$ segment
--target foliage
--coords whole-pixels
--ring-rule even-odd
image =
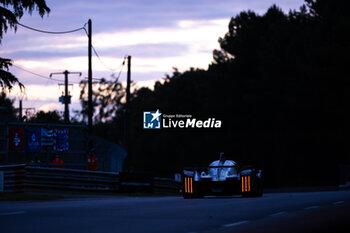
[[[5,92],[0,92],[0,106],[2,107],[6,107],[8,112],[8,119],[9,121],[13,121],[16,120],[16,116],[17,112],[13,104],[14,104],[14,100],[7,97]]]
[[[24,12],[28,12],[30,15],[36,9],[41,17],[50,12],[50,10],[47,6],[45,0],[0,0],[0,45],[3,37],[3,34],[7,32],[9,28],[16,30],[17,28],[18,21],[24,14]],[[2,58],[0,56],[0,88],[6,88],[11,89],[14,84],[18,83],[21,89],[25,86],[12,74],[9,72],[9,68],[12,64],[10,59]]]
[[[93,107],[96,112],[93,113],[94,117],[94,122],[96,123],[105,122],[111,120],[115,115],[118,108],[121,104],[122,99],[124,95],[125,91],[122,85],[114,75],[110,77],[115,81],[108,81],[103,78],[99,80],[99,82],[94,85],[92,96]],[[81,114],[83,117],[83,121],[86,121],[88,114],[88,99],[87,101],[88,83],[84,81],[80,83],[81,90],[80,95],[80,99],[82,107]]]
[[[31,117],[28,121],[28,122],[39,123],[62,123],[65,121],[61,118],[63,117],[55,110],[53,111],[47,111],[49,112],[40,111],[35,114],[35,116]]]
[[[20,87],[20,89],[24,88],[24,85],[18,81],[18,80],[12,73],[8,72],[9,70],[9,68],[12,64],[10,59],[5,59],[0,57],[0,86],[3,90],[6,86],[7,87],[10,89],[11,89],[13,84],[18,83]]]
[[[224,151],[228,157],[240,163],[254,165],[263,169],[266,186],[301,185],[337,185],[337,167],[339,163],[350,163],[348,146],[350,126],[347,122],[350,117],[350,110],[346,103],[350,100],[349,66],[350,16],[347,11],[349,3],[344,0],[308,0],[298,11],[291,11],[287,14],[274,4],[261,16],[252,11],[241,12],[230,20],[227,33],[219,39],[220,49],[213,51],[213,61],[208,70],[192,69],[182,73],[176,70],[162,82],[157,82],[153,90],[142,88],[134,92],[131,103],[131,161],[137,170],[146,170],[171,175],[175,172],[180,172],[183,166],[206,165],[218,158],[219,152]],[[181,113],[204,119],[214,117],[223,121],[223,129],[209,130],[205,129],[191,130],[182,129],[142,130],[142,111],[157,110],[167,114]],[[123,107],[119,107],[113,119],[104,125],[123,125]],[[122,140],[122,133],[113,135],[113,140]]]

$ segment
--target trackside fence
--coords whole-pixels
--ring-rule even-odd
[[[83,170],[69,169],[47,168],[26,167],[27,172],[26,175],[26,184],[28,188],[33,189],[58,189],[69,190],[110,191],[115,191],[119,189],[119,178],[118,173],[90,171]]]
[[[172,179],[156,177],[154,177],[153,182],[153,192],[158,193],[179,193],[179,191],[182,187],[182,184]]]
[[[24,164],[20,164],[16,165],[0,166],[0,192],[23,192],[25,188],[26,169],[26,165]]]
[[[48,168],[38,167],[34,167],[31,165],[20,164],[16,165],[8,165],[0,166],[0,192],[20,192],[38,190],[70,190],[93,191],[130,192],[168,193],[179,193],[182,184],[171,179],[155,177],[149,174],[135,173],[120,173],[93,171],[74,169]],[[1,184],[3,184],[3,189],[1,189]]]

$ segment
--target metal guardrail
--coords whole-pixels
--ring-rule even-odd
[[[2,192],[23,192],[25,188],[25,181],[26,173],[25,164],[20,164],[16,165],[12,165],[0,166],[0,171],[3,175],[1,176],[3,180],[0,181],[1,187]]]
[[[33,189],[59,189],[80,190],[84,190],[115,191],[119,190],[119,178],[118,173],[92,171],[73,169],[45,168],[33,167],[26,167],[27,172],[26,177],[26,184],[28,188]]]
[[[27,167],[46,168],[59,168],[78,169],[80,170],[85,168],[85,169],[87,168],[87,164],[85,163],[66,163],[62,164],[52,163],[29,163],[28,162]]]
[[[129,193],[130,192],[143,192],[152,193],[153,191],[153,175],[152,173],[138,172],[121,172],[120,175],[120,191]]]
[[[28,165],[24,164],[20,164],[18,165],[10,165],[0,166],[0,172],[4,172],[4,192],[21,192],[31,190],[71,190],[94,191],[110,191],[133,192],[169,193],[178,193],[181,187],[181,183],[171,179],[155,177],[149,174],[139,173],[118,173],[95,171],[72,169],[34,167],[33,164]]]
[[[153,192],[156,193],[180,193],[180,190],[182,186],[181,182],[178,182],[173,179],[163,178],[158,177],[154,177],[153,180]]]

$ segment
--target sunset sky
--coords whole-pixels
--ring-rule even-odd
[[[132,80],[136,81],[139,86],[152,86],[153,82],[162,78],[167,74],[172,74],[172,67],[177,67],[181,72],[193,67],[206,69],[212,60],[212,50],[219,47],[218,38],[225,35],[230,18],[242,11],[250,9],[262,15],[274,2],[286,12],[292,9],[298,9],[304,2],[300,0],[180,0],[175,1],[155,0],[131,0],[127,1],[105,0],[96,1],[90,0],[62,0],[58,1],[46,0],[47,4],[51,9],[50,14],[41,19],[37,13],[26,15],[19,21],[24,25],[48,31],[64,31],[82,27],[91,17],[93,34],[93,45],[106,65],[112,68],[120,67],[125,55],[132,55]],[[42,34],[19,26],[16,33],[10,30],[4,37],[0,49],[0,56],[13,59],[15,66],[10,69],[26,87],[26,94],[20,94],[16,88],[11,93],[11,97],[23,98],[23,107],[33,107],[37,110],[63,110],[63,105],[58,102],[58,98],[64,89],[57,84],[63,83],[63,76],[53,76],[62,82],[41,78],[20,69],[17,67],[48,77],[51,72],[61,72],[65,70],[84,73],[81,77],[75,75],[69,76],[70,82],[77,83],[87,76],[87,37],[84,31],[61,35]],[[93,78],[106,77],[108,80],[113,72],[106,69],[94,55],[93,60]],[[76,83],[70,89],[74,98],[70,109],[79,109],[79,87]],[[124,83],[126,76],[126,65],[120,79]],[[119,73],[119,69],[113,73]]]

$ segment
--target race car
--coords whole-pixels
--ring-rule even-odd
[[[262,170],[257,170],[250,166],[240,166],[235,162],[231,160],[226,160],[222,153],[219,160],[213,162],[207,167],[184,168],[182,175],[183,183],[182,193],[184,198],[198,198],[210,195],[218,196],[219,195],[243,195],[244,197],[253,196],[262,196],[263,192],[262,181]]]

